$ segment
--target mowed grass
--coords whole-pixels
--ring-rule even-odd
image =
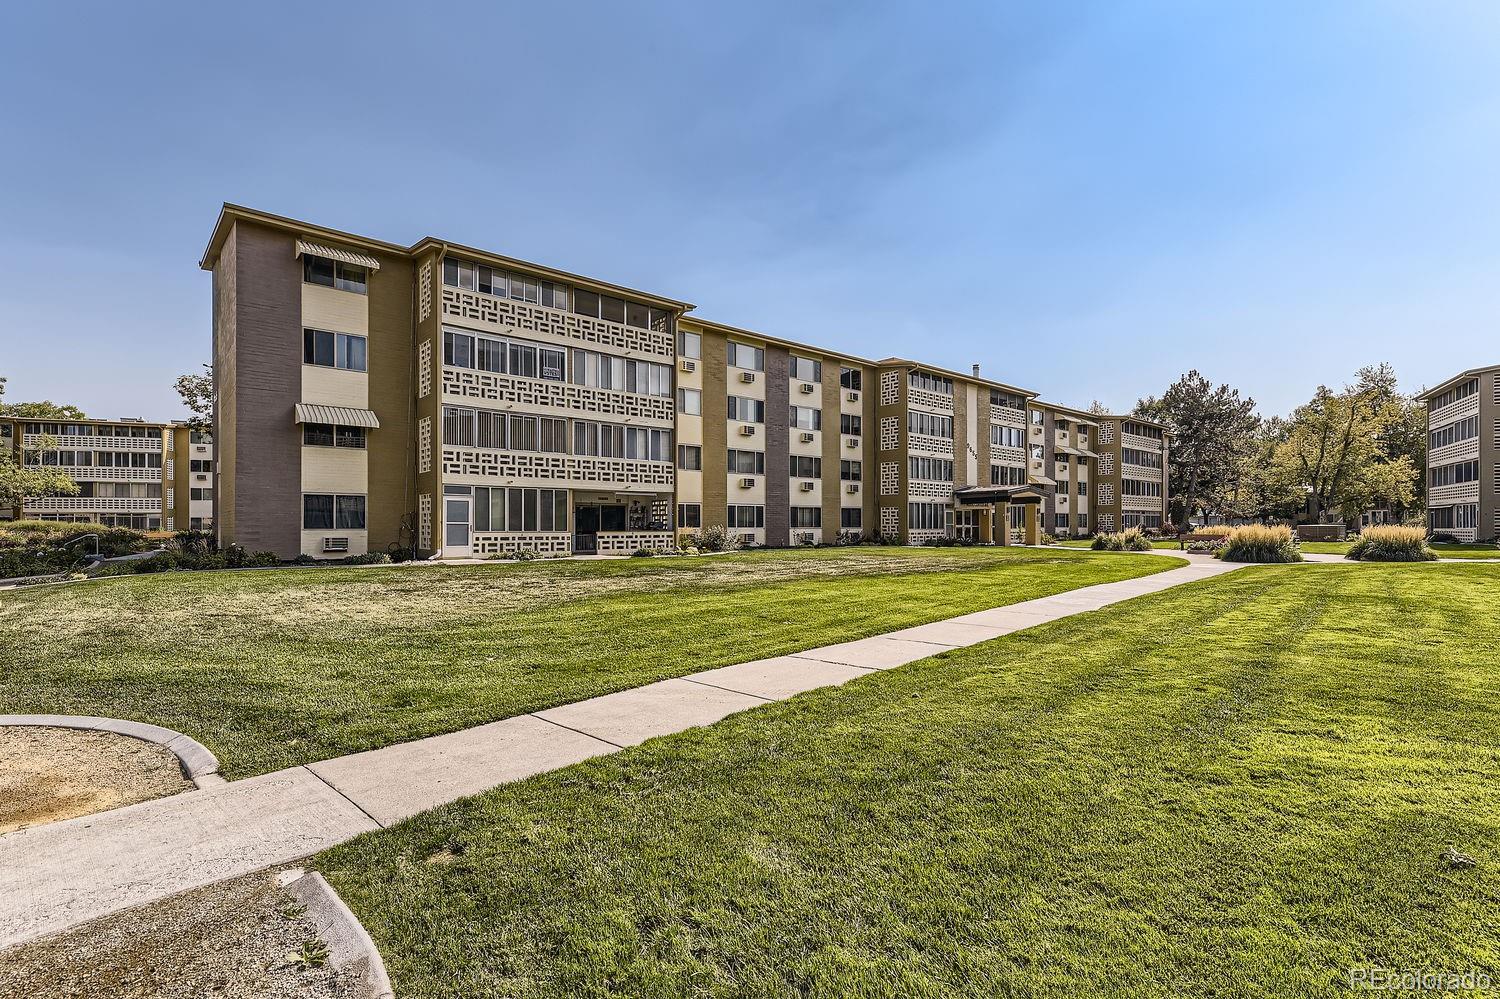
[[[1440,559],[1500,559],[1500,548],[1492,544],[1452,544],[1437,543],[1429,545]],[[1322,542],[1304,541],[1299,544],[1300,549],[1305,553],[1346,555],[1353,543],[1352,541],[1336,542]]]
[[[36,712],[110,716],[154,723],[193,736],[217,754],[227,777],[236,778],[450,731],[703,669],[843,641],[1078,587],[1158,572],[1181,563],[1171,559],[1127,560],[1037,550],[861,548],[753,553],[699,558],[172,574],[0,594],[0,713]]]
[[[354,841],[314,859],[377,940],[401,997],[654,997],[1329,996],[1347,992],[1350,967],[1500,973],[1500,665],[1491,630],[1500,577],[1489,566],[1315,566],[1254,567],[822,690],[456,803]],[[1455,868],[1441,857],[1450,845],[1478,862]]]

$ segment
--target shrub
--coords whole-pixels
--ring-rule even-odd
[[[1227,525],[1212,525],[1194,529],[1191,533],[1218,539],[1227,539],[1233,532],[1234,528]]]
[[[643,548],[639,548],[632,552],[631,558],[647,558],[654,557],[656,553],[649,549]]]
[[[709,525],[701,530],[693,539],[698,549],[705,552],[723,552],[739,550],[743,545],[740,536],[731,532],[724,525]]]
[[[1350,559],[1370,561],[1405,562],[1434,560],[1438,556],[1427,546],[1425,530],[1419,527],[1387,526],[1373,526],[1365,529],[1347,553]]]
[[[1451,544],[1459,543],[1458,539],[1454,535],[1444,532],[1434,532],[1430,539],[1432,543]]]
[[[1096,535],[1090,548],[1097,551],[1131,552],[1150,551],[1153,547],[1151,542],[1139,528],[1129,528],[1121,532]]]
[[[209,532],[200,530],[175,531],[172,541],[172,545],[180,554],[197,557],[207,556],[216,550],[216,542],[214,536]]]
[[[1251,563],[1290,563],[1303,561],[1291,528],[1284,526],[1245,525],[1232,530],[1219,555],[1224,561]]]
[[[1188,542],[1185,546],[1184,550],[1190,553],[1219,555],[1227,545],[1229,539],[1225,536]]]
[[[379,552],[370,552],[365,554],[348,556],[341,560],[341,564],[352,565],[390,564],[392,560],[389,555]]]
[[[410,561],[414,558],[414,552],[411,548],[394,545],[388,549],[390,560],[395,563],[402,563]]]
[[[147,558],[123,564],[131,565],[135,573],[153,573],[170,571],[178,567],[178,559],[174,553],[167,551],[162,551]]]

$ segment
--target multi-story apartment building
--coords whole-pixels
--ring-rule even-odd
[[[150,531],[169,531],[187,528],[192,523],[211,526],[212,448],[207,442],[192,443],[192,434],[185,426],[133,420],[11,420],[0,420],[0,448],[10,448],[20,461],[59,468],[79,485],[78,495],[25,499],[20,508],[0,511],[0,517],[85,522]]]
[[[841,533],[915,543],[946,536],[1007,543],[1039,539],[1046,500],[1062,456],[1088,447],[1071,436],[1084,415],[1056,406],[1034,462],[1028,455],[1027,416],[1034,392],[900,358],[876,361],[699,319],[690,304],[430,237],[407,247],[226,204],[200,265],[214,274],[215,441],[218,477],[213,516],[221,541],[284,555],[334,556],[411,545],[423,556],[487,555],[506,551],[627,553],[673,546],[681,535],[721,524],[753,544],[774,546],[835,541]],[[1057,510],[1088,512],[1071,485],[1092,476],[1066,475],[1070,491]]]
[[[1136,527],[1148,530],[1158,529],[1169,522],[1167,465],[1169,453],[1169,436],[1163,424],[1136,416],[1107,415],[1099,418],[1094,436],[1096,457],[1096,490],[1093,530],[1105,533]]]
[[[1098,454],[1092,449],[1099,425],[1096,418],[1085,412],[1056,404],[1037,400],[1032,402],[1028,417],[1028,457],[1033,478],[1051,487],[1045,491],[1043,510],[1043,529],[1058,537],[1081,537],[1091,533],[1091,494],[1097,478]]]
[[[1421,395],[1428,412],[1428,432],[1426,502],[1429,530],[1463,541],[1486,540],[1500,535],[1500,365],[1465,370]]]

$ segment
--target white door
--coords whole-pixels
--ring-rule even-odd
[[[445,502],[445,515],[443,552],[445,556],[468,556],[472,554],[471,539],[471,499],[446,497]]]

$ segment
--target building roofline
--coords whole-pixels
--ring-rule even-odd
[[[1097,426],[1100,417],[1083,410],[1044,400],[1039,398],[1034,400],[1036,405],[1061,412],[1073,417],[1075,422],[1082,422]]]
[[[1024,396],[1031,400],[1036,398],[1038,393],[1033,390],[975,375],[943,368],[929,363],[898,357],[890,357],[874,362],[880,366],[906,366],[932,372],[949,377],[1003,390]]]
[[[692,315],[682,317],[685,321],[728,336],[741,336],[755,339],[796,350],[803,350],[852,362],[873,367],[877,364],[874,360],[846,352],[811,344],[778,337],[758,331],[732,326]]]
[[[1417,398],[1425,404],[1432,397],[1444,391],[1456,383],[1500,368],[1500,364],[1493,364],[1469,369],[1454,375],[1430,389],[1426,389],[1417,394]]]
[[[649,304],[684,313],[693,309],[692,304],[481,249],[426,236],[409,246],[389,242],[330,228],[313,223],[224,202],[208,242],[199,262],[200,269],[211,270],[234,222],[242,220],[368,251],[411,258],[431,248],[449,249],[490,262],[535,272],[541,277],[563,281],[589,289],[636,299]]]
[[[1131,420],[1156,427],[1170,433],[1172,428],[1167,424],[1163,422],[1134,414],[1119,414],[1111,413],[1095,419]]]
[[[5,415],[0,417],[0,422],[27,423],[91,424],[102,425],[145,426],[171,430],[177,424],[173,422],[128,418],[113,419],[90,417],[75,418],[67,417],[42,417]]]

